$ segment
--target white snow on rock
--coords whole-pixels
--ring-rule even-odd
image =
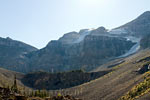
[[[129,36],[125,35],[127,34],[129,33],[123,28],[118,28],[120,29],[113,29],[109,31],[109,34],[114,35],[120,36],[124,35],[126,36],[124,38],[128,39],[126,40],[128,41],[132,41],[133,43],[137,43],[136,44],[132,46],[130,50],[124,54],[116,58],[126,57],[137,52],[140,48],[140,42],[141,38],[139,38],[132,36],[127,35]]]
[[[124,37],[128,40],[126,41],[132,41],[133,43],[137,43],[136,44],[132,46],[132,47],[129,51],[124,54],[120,56],[119,57],[119,58],[124,57],[126,57],[137,52],[140,48],[140,42],[141,38],[137,38],[132,36],[127,36],[129,37]]]
[[[131,36],[126,36],[125,39],[126,37],[127,41],[138,42],[140,42],[141,38],[139,38]]]
[[[111,34],[115,34],[119,35],[122,34],[126,34],[127,32],[125,29],[121,28],[117,29],[113,29],[108,32]]]
[[[119,57],[119,58],[126,57],[137,52],[140,48],[140,42],[137,43],[126,53],[120,56]]]
[[[80,36],[76,41],[73,42],[75,43],[79,43],[84,40],[85,37],[91,33],[91,30],[89,29],[85,29],[83,30],[82,30],[79,32]]]
[[[59,41],[60,41],[65,44],[71,44],[78,43],[82,42],[87,35],[91,35],[90,34],[93,29],[83,29],[78,32],[73,32],[67,33],[64,35],[62,35],[64,36],[60,38]]]
[[[71,33],[64,35],[65,36],[60,39],[60,40],[65,43],[70,44],[79,43],[83,41],[87,35],[91,35],[89,34],[93,35],[100,36],[117,37],[121,37],[124,38],[128,41],[132,41],[133,43],[137,43],[136,44],[132,46],[132,47],[129,51],[122,55],[116,58],[126,57],[137,52],[140,48],[140,42],[141,38],[139,38],[129,35],[127,31],[125,29],[122,28],[118,29],[113,29],[109,31],[108,30],[109,34],[90,34],[93,32],[91,31],[95,29],[83,29],[79,31],[81,32],[76,33],[78,32],[72,32],[72,35]]]

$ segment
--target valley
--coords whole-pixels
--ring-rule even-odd
[[[96,29],[82,29],[78,32],[70,32],[65,34],[57,40],[53,40],[48,43],[45,48],[39,49],[19,41],[9,38],[0,38],[0,86],[2,90],[6,90],[13,86],[14,82],[17,82],[17,87],[20,92],[18,95],[22,95],[29,98],[33,98],[30,100],[38,100],[34,97],[40,98],[39,100],[51,100],[45,98],[51,96],[51,97],[56,96],[52,100],[56,100],[57,96],[64,98],[71,98],[74,100],[73,97],[82,99],[83,100],[147,100],[150,96],[149,97],[150,89],[149,83],[150,69],[150,36],[150,11],[145,12],[134,20],[116,28],[109,30],[102,26]],[[15,99],[15,92],[13,96]]]

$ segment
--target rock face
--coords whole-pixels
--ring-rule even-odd
[[[36,52],[34,52],[28,55],[29,57],[30,55],[30,68],[32,67],[31,71],[32,70],[39,70],[39,69],[47,71],[53,71],[55,72],[73,70],[82,69],[82,68],[88,71],[89,71],[98,66],[109,60],[110,60],[127,52],[127,51],[135,44],[130,41],[126,41],[126,39],[113,37],[101,36],[87,35],[82,42],[78,43],[70,44],[65,44],[59,41],[53,41],[49,43],[46,47]]]
[[[31,46],[21,42],[13,40],[9,38],[0,38],[0,66],[7,69],[17,71],[23,72],[27,68],[28,64],[27,65],[28,60],[24,55],[30,52],[34,51],[38,50],[37,49]]]
[[[145,36],[141,39],[140,44],[143,49],[150,48],[150,35],[147,35]]]

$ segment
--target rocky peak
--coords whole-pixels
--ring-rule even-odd
[[[65,44],[69,44],[72,43],[79,38],[80,35],[76,32],[71,32],[64,34],[63,37],[62,37],[57,41],[59,41]]]
[[[107,29],[106,31],[105,27],[102,26],[96,29],[99,30],[101,32],[107,32]]]
[[[91,31],[91,35],[104,35],[108,34],[107,28],[106,30],[105,27],[101,26],[103,27],[100,27]]]
[[[150,11],[147,11],[145,12],[138,17],[130,23],[129,23],[126,25],[131,24],[137,24],[141,25],[142,24],[147,25],[145,24],[150,24]]]
[[[150,11],[147,11],[145,12],[141,15],[137,18],[150,18]]]
[[[130,34],[129,35],[135,36],[138,37],[142,37],[146,35],[150,34],[150,11],[147,11],[145,12],[138,17],[134,20],[128,23],[117,28],[115,29],[122,29],[126,32]]]
[[[13,40],[9,37],[6,37],[7,40]]]

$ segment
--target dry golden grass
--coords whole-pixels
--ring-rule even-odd
[[[24,75],[24,74],[18,72],[6,70],[7,69],[0,68],[0,87],[6,87],[7,88],[12,86],[14,82],[14,77],[16,74],[17,81],[17,85],[19,90],[21,90],[21,91],[25,89],[28,90],[33,90],[28,87],[23,85],[21,81],[21,80]]]

